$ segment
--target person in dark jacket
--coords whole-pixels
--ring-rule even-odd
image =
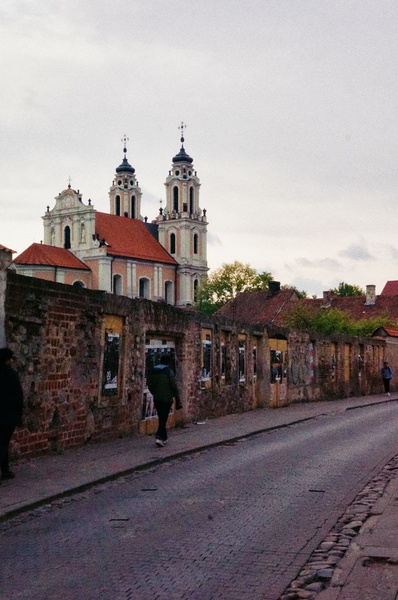
[[[0,348],[0,458],[1,480],[14,478],[15,474],[10,470],[9,463],[9,446],[11,438],[16,427],[22,424],[23,398],[23,392],[18,374],[11,366],[11,362],[14,357],[13,352],[8,348]]]
[[[389,365],[387,361],[385,361],[381,370],[381,374],[383,382],[385,393],[386,396],[390,396],[390,384],[393,374],[392,370]]]
[[[174,399],[176,400],[176,410],[182,409],[178,390],[174,374],[169,365],[170,361],[170,357],[165,354],[161,356],[160,363],[154,367],[149,375],[147,383],[149,390],[153,396],[154,400],[154,404],[158,415],[158,428],[155,442],[158,447],[163,447],[167,441],[167,428],[166,430],[167,421]]]

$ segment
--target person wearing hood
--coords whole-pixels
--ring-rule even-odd
[[[11,367],[11,363],[14,357],[12,350],[8,348],[0,348],[0,460],[1,480],[11,479],[16,475],[10,470],[9,461],[9,445],[16,426],[22,425],[23,398],[23,393],[18,373]]]
[[[154,367],[149,375],[147,383],[148,388],[154,399],[154,403],[158,416],[158,428],[155,441],[156,445],[160,447],[164,446],[168,439],[166,426],[169,414],[173,403],[174,398],[176,402],[176,410],[182,409],[174,373],[170,367],[170,358],[167,354],[163,354],[160,359],[160,363]]]

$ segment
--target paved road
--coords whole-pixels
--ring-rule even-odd
[[[276,600],[354,497],[383,465],[398,452],[398,412],[395,403],[363,408],[262,434],[170,462],[101,486],[79,495],[30,512],[0,525],[0,600],[81,600]]]

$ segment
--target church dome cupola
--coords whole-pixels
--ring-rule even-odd
[[[135,173],[135,169],[129,163],[126,156],[127,150],[126,144],[127,140],[126,136],[125,135],[123,139],[124,145],[123,151],[124,153],[124,157],[122,162],[116,169],[116,173],[120,174],[121,173],[129,173],[133,174]]]
[[[183,143],[184,145],[183,129],[185,126],[182,122],[180,127],[181,131],[181,136],[180,140],[182,145],[180,150],[178,154],[172,158],[173,163],[177,163],[184,162],[191,164],[193,162],[193,158],[192,158],[186,153]]]

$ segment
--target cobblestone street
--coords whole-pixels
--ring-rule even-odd
[[[1,596],[9,600],[50,600],[61,597],[65,600],[155,600],[277,600],[323,541],[351,502],[370,480],[398,451],[396,436],[398,421],[395,403],[318,418],[175,459],[24,513],[0,524],[1,540],[0,558],[2,565]]]

